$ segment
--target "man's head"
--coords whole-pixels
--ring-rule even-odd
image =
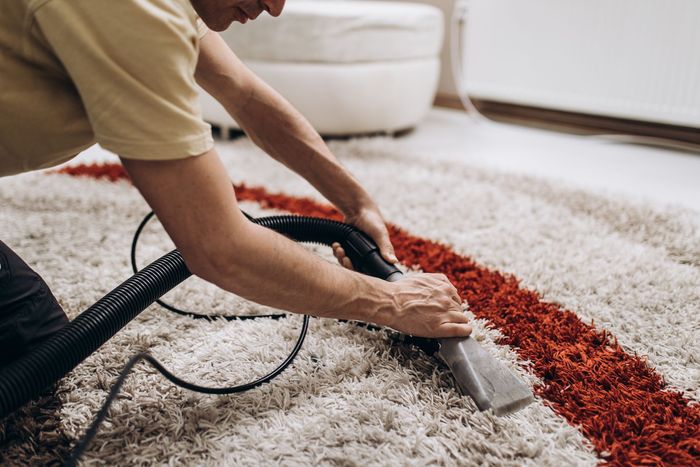
[[[261,12],[266,11],[272,16],[276,17],[280,15],[285,4],[285,0],[189,0],[200,17],[209,28],[216,31],[224,31],[234,20],[244,24],[249,20],[256,19]]]

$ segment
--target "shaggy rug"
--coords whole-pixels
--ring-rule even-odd
[[[446,368],[416,349],[395,344],[383,333],[325,319],[313,319],[307,340],[294,365],[271,383],[243,394],[219,397],[195,394],[174,386],[145,364],[137,365],[84,458],[86,464],[303,465],[660,465],[697,465],[700,461],[700,234],[696,214],[676,208],[661,208],[593,195],[532,178],[430,161],[427,155],[411,154],[391,139],[378,138],[331,143],[331,148],[378,200],[389,223],[399,259],[409,269],[446,273],[461,292],[474,318],[475,335],[488,349],[534,387],[537,401],[508,418],[478,412],[470,399],[458,393]],[[60,462],[84,432],[128,357],[146,349],[174,372],[202,385],[228,385],[247,381],[270,370],[285,357],[296,339],[301,317],[237,322],[200,322],[151,306],[44,396],[1,422],[2,464],[48,464]],[[133,231],[149,209],[117,164],[74,165],[59,172],[29,174],[0,180],[0,236],[45,278],[71,319],[131,274],[128,254]],[[337,217],[337,213],[307,184],[242,139],[220,147],[243,208],[255,216],[281,212]],[[265,313],[270,311],[192,278],[166,297],[179,306],[203,313]],[[157,221],[145,230],[138,252],[141,266],[172,248]]]

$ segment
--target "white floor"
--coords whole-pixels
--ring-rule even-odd
[[[571,185],[604,194],[622,194],[633,199],[650,201],[662,205],[672,204],[687,207],[696,211],[700,220],[700,154],[611,141],[498,123],[482,119],[476,122],[463,112],[436,108],[430,111],[425,121],[411,133],[397,138],[409,151],[428,154],[432,157],[462,163],[495,167],[505,171],[528,174],[567,182]],[[79,162],[111,160],[114,156],[98,147],[94,147],[79,156]]]
[[[595,137],[586,137],[493,122],[482,119],[478,121],[471,119],[463,112],[434,108],[429,114],[425,122],[414,131],[398,139],[411,150],[429,153],[432,157],[468,164],[494,167],[511,172],[528,174],[562,181],[603,194],[622,194],[633,199],[651,201],[660,205],[673,204],[695,209],[700,219],[700,154],[612,141]]]

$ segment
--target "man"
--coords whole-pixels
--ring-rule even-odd
[[[195,81],[222,103],[253,141],[273,157],[308,180],[345,215],[346,220],[372,235],[387,260],[396,261],[382,216],[374,200],[338,162],[309,123],[282,98],[243,65],[215,31],[226,29],[233,21],[244,23],[264,12],[278,17],[285,0],[5,0],[0,3],[0,177],[51,166],[66,161],[96,142],[119,155],[135,186],[154,210],[193,273],[229,291],[262,304],[316,316],[366,321],[424,337],[465,336],[471,333],[456,290],[443,275],[416,274],[394,284],[352,272],[342,248],[335,246],[335,255],[346,268],[330,265],[282,236],[246,220],[231,193],[231,184],[214,147],[209,126],[201,120]],[[28,350],[66,324],[67,318],[44,282],[4,243],[0,243],[0,350],[3,364]]]

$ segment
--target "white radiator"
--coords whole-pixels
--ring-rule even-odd
[[[472,96],[482,99],[570,111],[700,128],[700,0],[467,0],[468,6],[464,54],[467,92]]]

